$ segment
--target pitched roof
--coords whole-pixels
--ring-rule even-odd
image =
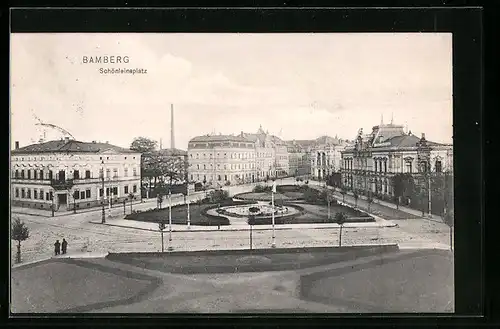
[[[418,142],[420,142],[420,138],[414,135],[399,135],[401,136],[396,136],[386,139],[383,141],[383,145],[379,147],[397,147],[401,148],[408,147],[416,147]],[[428,145],[433,146],[442,145],[442,144],[430,141],[426,141]],[[386,143],[390,143],[390,145],[386,145]]]
[[[108,143],[92,142],[84,142],[73,140],[54,140],[47,142],[29,145],[18,149],[12,150],[12,154],[35,153],[66,152],[67,153],[79,152],[88,153],[98,153],[110,150],[121,153],[139,153],[139,152],[124,148],[119,147]]]
[[[222,142],[226,141],[243,142],[252,142],[252,140],[248,139],[248,138],[237,135],[205,135],[201,136],[196,136],[192,138],[189,142]]]

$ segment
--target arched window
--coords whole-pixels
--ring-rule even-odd
[[[438,172],[442,172],[442,162],[440,160],[436,160],[435,165],[435,171]]]

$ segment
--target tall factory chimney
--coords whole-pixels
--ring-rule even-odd
[[[174,113],[173,104],[171,104],[171,149],[173,150],[175,147],[175,142],[174,125]]]

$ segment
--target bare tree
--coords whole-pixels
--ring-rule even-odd
[[[341,243],[342,239],[342,232],[344,223],[346,222],[347,216],[345,213],[341,212],[335,214],[335,221],[340,225],[339,232],[339,247],[343,246],[342,245]]]

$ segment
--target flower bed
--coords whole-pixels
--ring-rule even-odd
[[[208,204],[190,204],[190,223],[194,226],[219,226],[230,225],[230,221],[226,217],[211,215],[207,213],[208,210],[216,208],[220,206],[227,206],[243,204],[247,204],[249,202],[236,202],[230,199],[216,203]],[[142,212],[135,212],[126,216],[125,219],[147,222],[153,222],[158,223],[162,221],[168,223],[169,210],[168,207],[161,209],[154,209]],[[172,215],[172,224],[187,225],[187,205],[179,205],[171,207]]]

